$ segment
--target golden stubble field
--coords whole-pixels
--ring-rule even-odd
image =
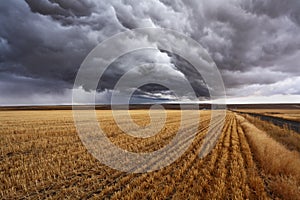
[[[232,112],[228,111],[222,133],[213,151],[201,160],[198,155],[210,122],[210,111],[201,111],[201,122],[198,127],[197,135],[192,144],[182,156],[169,166],[154,172],[134,174],[117,171],[102,164],[88,153],[77,134],[72,115],[72,111],[0,111],[0,198],[5,199],[15,199],[28,198],[32,199],[47,198],[58,199],[62,198],[81,199],[95,198],[118,199],[276,199],[300,199],[300,158],[299,151],[290,149],[282,142],[271,137],[272,129],[268,132],[259,129],[247,119]],[[161,148],[171,140],[178,129],[180,118],[180,111],[168,110],[166,124],[158,134],[149,138],[134,138],[123,133],[114,122],[110,111],[101,110],[96,112],[100,123],[108,137],[115,145],[132,152],[150,152]],[[147,110],[132,110],[130,115],[138,125],[145,126],[151,122]]]
[[[300,113],[299,109],[250,109],[252,110],[246,109],[239,109],[238,111],[244,112],[253,113],[261,114],[269,116],[276,117],[289,120],[295,121],[300,123]]]

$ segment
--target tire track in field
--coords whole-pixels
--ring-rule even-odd
[[[223,133],[220,137],[218,142],[216,146],[212,151],[210,154],[209,154],[204,158],[200,159],[196,159],[193,166],[188,170],[186,174],[183,175],[182,179],[178,182],[177,183],[176,189],[176,193],[173,193],[171,197],[183,199],[181,198],[194,198],[196,197],[186,196],[186,192],[197,196],[198,198],[203,195],[203,191],[205,191],[207,186],[209,185],[208,181],[211,177],[210,173],[215,167],[215,163],[217,162],[221,149],[222,149],[219,144],[223,142],[224,138],[225,138]],[[223,131],[228,129],[228,124],[225,124],[224,128],[223,126]],[[200,149],[200,147],[197,151],[197,157],[198,157]],[[182,183],[187,183],[185,184]]]
[[[149,178],[148,174],[143,174],[143,175],[135,177],[135,178],[131,180],[127,180],[130,182],[125,182],[125,183],[128,186],[124,187],[120,187],[119,185],[124,185],[124,183],[123,183],[119,182],[118,185],[113,186],[112,185],[112,190],[117,191],[114,189],[113,188],[118,187],[122,189],[119,192],[118,190],[118,194],[122,193],[122,195],[125,191],[126,194],[126,190],[130,190],[131,187],[129,186],[134,185],[140,185],[137,183],[145,183],[143,184],[146,188],[147,186],[147,184],[145,184],[146,179]],[[164,172],[169,169],[167,169],[166,168],[156,172],[152,172],[151,175],[151,179],[159,179],[157,178],[162,177],[162,173],[161,175],[160,173]],[[155,158],[154,159],[154,163],[158,161],[160,161]],[[199,131],[201,132],[204,130],[202,129]],[[210,120],[206,120],[207,123]],[[170,168],[170,166],[167,166],[167,168]],[[141,189],[145,188],[143,187],[139,188]],[[178,159],[177,161],[174,162],[178,162]],[[171,165],[172,166],[174,163]],[[123,190],[124,188],[124,191]]]
[[[120,177],[119,176],[119,181],[114,181],[116,182],[111,183],[100,192],[95,193],[93,194],[98,194],[102,197],[110,198],[114,194],[120,197],[120,194],[123,198],[124,197],[124,193],[129,190],[132,192],[132,185],[139,185],[139,189],[137,190],[145,190],[145,188],[149,188],[149,187],[153,186],[153,182],[154,180],[156,186],[157,184],[157,180],[161,180],[161,177],[170,173],[165,170],[157,172],[156,172],[150,176],[146,174],[138,175],[124,175]],[[187,162],[188,164],[185,170],[189,170],[191,165],[195,163],[191,162]],[[151,179],[152,183],[148,183],[148,181],[144,182],[146,181],[144,180],[148,178],[149,178]],[[204,132],[203,131],[208,129],[207,125],[205,128],[200,130],[200,132]],[[196,158],[198,154],[196,152],[193,159],[191,160],[196,160]],[[177,171],[178,171],[179,166],[178,168],[172,170]],[[160,182],[165,183],[165,179]],[[204,139],[202,135],[201,140]],[[144,183],[141,186],[140,183]],[[208,119],[207,122],[209,121]]]
[[[249,188],[246,182],[247,176],[244,165],[244,162],[241,150],[240,151],[241,147],[240,139],[238,133],[238,126],[236,118],[234,116],[233,127],[231,134],[231,145],[230,158],[228,163],[229,169],[228,177],[226,178],[227,182],[226,184],[227,186],[226,198],[231,199],[249,199]]]
[[[254,158],[252,154],[251,149],[248,142],[247,137],[246,137],[243,129],[239,123],[237,123],[237,131],[239,138],[240,147],[240,151],[242,152],[243,161],[243,165],[245,169],[246,173],[246,183],[249,189],[249,199],[258,199],[262,198],[267,199],[267,194],[265,189],[264,182],[260,175],[257,167],[254,161]],[[235,117],[236,119],[236,115],[235,113]]]
[[[108,136],[113,142],[116,146],[123,148],[130,151],[139,153],[140,152],[151,152],[159,149],[163,146],[175,136],[174,132],[177,132],[178,123],[178,117],[176,117],[171,123],[167,122],[167,126],[166,126],[156,135],[152,137],[146,139],[138,138],[134,138],[130,136],[124,135],[127,134],[123,132],[119,129],[115,130],[113,134],[109,133]],[[195,126],[190,124],[189,126]],[[157,143],[158,139],[160,143]],[[140,144],[144,144],[141,147]],[[153,148],[153,145],[157,146]],[[150,148],[146,147],[148,146],[152,147]],[[187,121],[188,123],[188,120],[184,120]],[[111,137],[116,137],[114,138]]]
[[[122,182],[123,179],[127,181],[131,181],[129,180],[133,179],[137,177],[140,177],[140,175],[129,174],[129,175],[125,173],[120,173],[116,175],[118,176],[117,177],[113,176],[113,181],[109,182],[110,183],[105,183],[105,187],[101,188],[96,191],[91,192],[91,196],[93,194],[98,194],[102,196],[105,196],[106,193],[110,193],[110,191],[115,191],[112,189],[119,186],[118,190],[119,188],[120,190],[120,185],[123,185]],[[152,147],[153,146],[148,146],[148,149],[151,149]],[[108,196],[110,196],[109,194]],[[154,144],[155,146],[155,143]]]
[[[161,174],[157,173],[156,175],[159,182],[157,184],[157,180],[155,183],[156,187],[158,185],[161,187],[157,188],[161,192],[156,192],[160,194],[155,194],[155,195],[168,197],[166,198],[172,198],[172,196],[176,193],[178,193],[181,186],[185,186],[188,185],[183,182],[187,182],[191,176],[191,172],[195,173],[200,168],[199,165],[204,162],[204,159],[197,159],[200,148],[195,148],[195,146],[199,146],[200,147],[199,143],[201,143],[203,138],[201,138],[201,140],[197,142],[191,147],[192,149],[188,151],[187,155],[184,155],[183,158],[188,158],[183,161],[178,159],[179,164],[175,163],[172,165],[177,167],[172,167],[170,171],[165,174],[169,177],[167,177],[167,180],[163,178],[163,174]],[[191,155],[190,151],[194,151],[193,155],[192,153]],[[184,170],[182,170],[182,166],[185,166]],[[169,174],[172,174],[172,177],[169,176]],[[146,187],[149,184],[145,184]],[[192,170],[192,168],[194,169],[196,170]],[[205,128],[208,129],[208,127]],[[187,180],[182,180],[185,179]],[[154,183],[149,183],[152,184]]]
[[[170,173],[173,175],[175,174],[173,171],[178,169],[179,168],[187,163],[191,164],[188,162],[181,162],[181,159],[178,160],[170,166],[168,166],[162,171],[156,172],[152,172],[151,175],[151,180],[152,182],[155,178],[157,180],[162,177],[162,175],[161,173],[168,171],[166,175],[167,175]],[[144,188],[149,188],[149,186],[147,183],[146,185],[147,180],[145,179],[150,178],[148,175],[149,174],[145,174],[140,177],[137,177],[137,179],[130,182],[130,185],[138,185],[138,183],[144,183],[140,188],[141,191]],[[117,192],[117,196],[121,196],[119,195],[122,194],[126,193],[126,190],[130,190],[130,186],[129,186],[123,191],[119,191]],[[198,132],[203,132],[203,130],[207,129],[207,126],[204,127],[206,128],[199,129]],[[179,166],[181,166],[176,169],[173,169],[173,167],[174,165]],[[154,184],[152,183],[154,182],[150,183],[150,186]],[[187,156],[181,156],[185,158]],[[209,120],[208,120],[205,122],[209,122]],[[172,171],[170,172],[170,167]],[[201,137],[203,137],[202,134]],[[115,194],[114,197],[116,196]],[[202,123],[204,123],[203,121]],[[187,152],[189,152],[188,150]],[[201,139],[202,141],[202,138]],[[176,176],[177,178],[177,175]]]
[[[216,163],[216,167],[211,171],[209,179],[210,185],[207,190],[208,190],[206,195],[213,199],[222,198],[226,190],[226,179],[228,172],[226,165],[228,162],[230,151],[230,143],[231,135],[233,120],[231,115],[228,115],[228,127],[226,131],[224,133],[224,138],[222,142],[222,144]]]
[[[188,155],[183,156],[184,158],[189,156],[192,155],[192,156],[189,160],[191,161],[186,161],[187,165],[186,163],[184,170],[180,170],[180,167],[173,168],[174,171],[175,169],[175,172],[180,171],[180,173],[176,174],[172,181],[174,186],[173,187],[171,192],[170,189],[170,185],[167,183],[162,184],[166,187],[163,188],[169,192],[167,193],[162,194],[169,197],[167,198],[172,198],[175,193],[177,192],[178,184],[183,184],[184,180],[189,178],[190,177],[192,172],[193,177],[195,176],[195,172],[197,172],[199,167],[200,166],[201,166],[204,161],[204,159],[199,159],[199,153],[201,145],[203,141],[204,135],[201,135],[201,138],[198,139],[198,141],[194,142],[187,154]],[[209,127],[208,126],[203,130],[207,133]],[[176,164],[176,166],[180,166],[179,164]],[[180,161],[181,163],[185,163],[181,161]],[[189,152],[193,151],[192,152],[192,153]],[[216,126],[217,122],[215,125]]]

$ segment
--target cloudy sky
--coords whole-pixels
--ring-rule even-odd
[[[204,47],[215,62],[223,78],[229,103],[268,102],[300,102],[300,0],[294,0],[201,0],[149,0],[145,1],[121,0],[79,0],[75,1],[65,0],[10,0],[0,2],[0,105],[41,104],[70,104],[72,100],[72,89],[81,94],[82,99],[91,95],[91,90],[86,86],[74,87],[74,81],[78,70],[81,64],[90,51],[103,41],[118,33],[136,28],[149,27],[167,28],[178,31],[195,40]],[[199,100],[209,100],[209,94],[201,75],[197,74],[191,65],[179,56],[159,49],[128,53],[112,63],[102,78],[97,89],[97,103],[109,103],[111,94],[118,79],[127,71],[141,63],[158,63],[161,68],[156,68],[158,77],[163,77],[171,83],[178,83],[181,77],[185,77],[191,84]],[[135,102],[144,102],[156,100],[173,101],[173,93],[166,88],[159,85],[152,84],[137,88],[133,98]],[[181,97],[185,100],[189,97]]]

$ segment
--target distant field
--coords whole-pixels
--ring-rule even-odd
[[[238,111],[252,113],[256,113],[265,115],[270,116],[281,118],[294,121],[300,122],[300,109],[238,109]]]
[[[196,138],[186,152],[177,160],[169,166],[154,172],[139,174],[133,174],[117,171],[102,164],[89,154],[79,138],[76,131],[71,110],[43,110],[25,111],[0,111],[0,196],[5,199],[35,198],[64,198],[79,199],[96,198],[119,199],[276,199],[300,199],[300,155],[298,151],[290,151],[285,145],[269,136],[273,129],[268,133],[257,128],[254,123],[235,113],[228,111],[221,136],[212,152],[203,159],[199,159],[198,155],[210,122],[211,111],[200,111],[201,124],[192,124],[188,126],[198,126]],[[168,110],[166,123],[162,131],[152,137],[144,139],[131,137],[122,132],[115,123],[109,110],[98,110],[97,115],[101,126],[114,144],[128,151],[137,152],[150,152],[159,149],[168,143],[174,136],[179,126],[181,113],[177,110]],[[146,126],[150,121],[148,110],[130,110],[133,119],[139,126]],[[290,111],[294,116],[300,113]],[[125,111],[120,111],[120,115]]]

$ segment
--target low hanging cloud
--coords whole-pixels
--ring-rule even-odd
[[[300,52],[300,1],[296,0],[285,1],[277,0],[218,0],[204,1],[190,0],[186,1],[178,0],[160,0],[139,1],[129,0],[117,1],[79,0],[75,2],[64,0],[29,0],[23,1],[11,0],[0,2],[0,104],[7,104],[11,102],[20,104],[43,103],[43,98],[39,101],[32,101],[34,96],[47,96],[47,103],[71,102],[71,92],[77,72],[82,62],[89,52],[99,43],[117,33],[135,28],[152,26],[172,29],[189,36],[200,43],[209,53],[216,63],[223,77],[229,97],[249,96],[254,95],[259,91],[261,96],[278,95],[300,95],[297,84],[291,84],[300,78],[299,60]],[[105,76],[101,81],[99,87],[99,102],[109,99],[109,94],[118,78],[129,68],[140,62],[148,62],[164,63],[166,67],[161,70],[161,75],[171,82],[175,82],[180,75],[186,77],[191,83],[196,93],[199,98],[209,98],[208,91],[203,80],[188,62],[176,55],[158,49],[151,52],[138,52],[134,55],[128,55],[112,63]],[[172,99],[166,88],[150,85],[141,89],[135,94],[136,98],[163,99]],[[82,87],[83,92],[89,93],[88,88]]]

